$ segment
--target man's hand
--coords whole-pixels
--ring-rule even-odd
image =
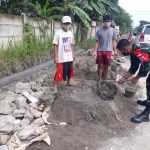
[[[54,59],[54,63],[57,64],[58,62],[58,58],[56,56]]]
[[[126,81],[125,77],[121,77],[123,78],[119,79],[118,84],[122,84]]]
[[[118,52],[116,51],[114,51],[114,55],[115,57],[119,56]]]
[[[92,53],[92,56],[95,57],[97,56],[96,50],[95,49]]]

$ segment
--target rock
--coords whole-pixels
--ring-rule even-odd
[[[13,126],[15,119],[13,116],[9,115],[3,115],[1,116],[0,117],[0,133],[4,133],[8,134],[12,132],[13,130]]]
[[[45,91],[37,91],[39,92],[35,92],[31,93],[32,96],[38,99],[40,99],[42,96],[44,92]]]
[[[11,103],[10,106],[12,110],[12,112],[17,109],[17,106],[13,103]]]
[[[29,111],[27,109],[25,116],[24,114],[24,118],[26,118],[30,120],[31,122],[33,119],[33,117]]]
[[[20,126],[21,124],[21,127],[25,128],[24,127],[29,125],[30,124],[30,120],[28,118],[24,118],[21,122]]]
[[[66,126],[68,124],[66,122],[62,122],[58,124],[61,126]]]
[[[11,114],[12,112],[12,110],[8,101],[2,100],[0,102],[0,114],[7,115]]]
[[[114,82],[110,81],[100,81],[99,84],[99,94],[101,98],[102,99],[107,101],[112,100],[113,100],[116,95],[117,95],[118,91],[118,89]]]
[[[28,100],[26,98],[20,95],[17,95],[14,102],[16,104],[17,108],[25,108],[27,104],[26,100]]]
[[[44,125],[44,120],[41,118],[37,118],[39,119],[34,120],[32,124],[32,125],[36,125],[40,127],[40,126]]]
[[[36,108],[38,109],[36,110],[43,112],[45,107],[44,104],[42,104]]]
[[[30,103],[29,106],[35,109],[37,109],[37,104],[33,103]]]
[[[42,114],[42,113],[37,110],[32,108],[31,106],[30,109],[31,110],[29,110],[31,114],[33,117],[34,118],[40,118]]]
[[[16,94],[12,93],[14,92],[8,91],[7,93],[7,97],[6,95],[5,100],[9,102],[10,104],[14,102]]]
[[[34,97],[30,94],[28,92],[24,91],[22,94],[32,103],[38,103],[40,101]]]
[[[20,94],[21,93],[25,91],[29,92],[33,91],[31,90],[31,86],[30,83],[24,83],[21,82],[17,83],[15,87],[16,87],[16,93]]]
[[[30,81],[30,83],[32,91],[37,92],[38,90],[37,85],[36,87],[36,82],[32,81]]]
[[[10,139],[10,135],[1,134],[0,137],[0,145],[5,145]]]
[[[54,94],[55,89],[53,88],[46,88],[43,94],[40,99],[41,103],[42,103],[46,106],[51,106],[51,105],[53,102],[55,98],[55,92]]]
[[[15,124],[13,128],[14,133],[15,132],[21,129],[21,128],[20,124]]]
[[[17,109],[13,112],[13,116],[16,118],[23,118],[26,112],[27,111],[23,108],[19,109]]]
[[[0,148],[0,150],[9,150],[7,146],[8,145],[1,145]]]
[[[31,87],[36,85],[36,82],[32,81],[31,81],[28,83],[32,86]]]

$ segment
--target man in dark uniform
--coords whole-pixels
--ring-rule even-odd
[[[123,39],[119,41],[117,45],[117,49],[125,56],[130,55],[131,65],[128,71],[125,76],[124,76],[117,82],[120,84],[124,83],[128,78],[134,75],[137,71],[139,68],[139,70],[138,74],[134,77],[132,79],[132,83],[135,84],[136,84],[141,77],[145,77],[148,75],[146,82],[147,95],[147,99],[145,101],[139,100],[136,102],[140,105],[145,106],[145,107],[144,111],[140,114],[136,116],[131,118],[131,121],[135,123],[149,122],[150,106],[150,74],[148,74],[150,70],[150,47],[141,47],[143,46],[138,47],[137,45],[131,44],[127,39]]]

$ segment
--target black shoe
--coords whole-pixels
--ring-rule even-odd
[[[143,100],[138,100],[137,103],[138,104],[142,106],[147,106],[147,100],[141,101]]]
[[[140,114],[136,116],[131,118],[131,121],[135,123],[149,122],[149,115],[145,114]]]
[[[135,123],[149,122],[150,106],[146,106],[146,107],[142,113],[136,116],[131,118],[131,121]]]

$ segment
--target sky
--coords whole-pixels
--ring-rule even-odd
[[[133,22],[133,26],[137,26],[141,23],[138,22],[141,20],[150,21],[150,0],[119,0],[119,5],[129,13],[132,17]]]

